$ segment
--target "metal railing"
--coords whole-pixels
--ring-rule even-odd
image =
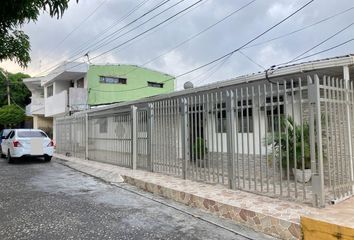
[[[163,173],[187,179],[225,185],[232,189],[238,189],[265,195],[299,201],[322,207],[329,202],[336,202],[353,194],[353,161],[352,150],[353,140],[354,98],[353,83],[347,81],[314,75],[306,78],[290,79],[278,79],[274,82],[262,81],[238,84],[225,87],[152,98],[101,110],[93,110],[56,120],[57,138],[57,152],[131,168]]]

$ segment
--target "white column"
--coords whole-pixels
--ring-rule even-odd
[[[346,108],[347,130],[348,130],[348,151],[350,162],[350,174],[351,180],[353,183],[354,179],[353,159],[352,150],[352,139],[351,122],[349,100],[349,93],[350,85],[349,83],[350,79],[350,75],[349,66],[343,66],[343,78],[345,82],[346,94],[346,103],[347,101]],[[354,192],[354,186],[352,186],[352,192]]]

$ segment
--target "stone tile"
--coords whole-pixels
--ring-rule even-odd
[[[118,174],[123,177],[124,181],[151,193],[163,196],[193,207],[197,207],[211,212],[217,215],[251,227],[259,231],[278,237],[286,239],[297,239],[301,237],[300,220],[300,216],[310,216],[354,227],[354,197],[334,206],[330,206],[324,209],[313,208],[303,204],[288,201],[236,190],[227,189],[224,185],[218,184],[213,185],[205,183],[195,182],[157,173],[138,170],[133,170],[126,168],[108,164],[56,155],[59,157],[68,161],[67,164],[86,172],[96,169],[112,173]]]

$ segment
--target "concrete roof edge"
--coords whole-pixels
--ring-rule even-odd
[[[140,104],[145,102],[148,100],[153,101],[180,96],[188,94],[196,93],[213,89],[251,82],[260,80],[265,79],[265,73],[257,73],[255,74],[246,75],[227,80],[220,81],[207,85],[185,90],[182,90],[170,93],[157,95],[153,96],[132,101],[112,104],[108,106],[92,109],[76,113],[76,116],[82,115],[88,113],[88,112],[92,113],[111,109],[124,106],[128,107],[135,104]],[[281,67],[275,70],[270,77],[279,77],[313,70],[350,65],[354,64],[354,55],[350,54],[349,55],[341,56],[332,58],[322,59],[314,61],[305,62],[294,65]]]

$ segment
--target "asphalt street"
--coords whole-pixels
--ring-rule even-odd
[[[8,164],[5,159],[0,159],[0,239],[100,239],[250,239],[235,233],[232,229],[240,230],[247,233],[247,229],[231,224],[216,217],[207,215],[201,211],[166,200],[141,191],[124,183],[115,186],[69,168],[54,160],[48,163],[37,160],[27,160],[14,164]],[[256,238],[264,238],[256,233],[248,232]],[[204,216],[211,221],[209,222],[194,216]],[[217,226],[210,222],[217,222]]]

